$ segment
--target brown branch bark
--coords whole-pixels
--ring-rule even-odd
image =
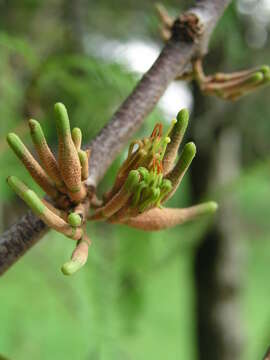
[[[131,94],[123,103],[107,125],[103,128],[99,135],[88,145],[92,148],[90,176],[88,180],[88,185],[96,186],[121,149],[142,123],[145,118],[152,110],[170,83],[178,76],[183,73],[187,65],[194,57],[203,56],[206,52],[210,36],[216,23],[231,0],[198,0],[196,6],[183,14],[176,20],[172,29],[172,38],[165,46],[156,61],[150,69],[143,77]],[[0,274],[2,274],[31,247],[37,242],[47,229],[43,223],[30,212],[17,222],[0,237]]]

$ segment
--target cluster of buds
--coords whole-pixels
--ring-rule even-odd
[[[246,70],[229,73],[217,73],[208,76],[204,74],[202,63],[202,59],[198,58],[192,62],[192,67],[191,71],[185,73],[176,78],[176,80],[195,80],[203,94],[215,96],[225,100],[229,100],[234,101],[270,83],[270,68],[266,65]],[[161,23],[161,35],[164,41],[168,41],[171,37],[174,23],[174,19],[170,16],[166,10],[162,5],[158,5],[157,10]]]
[[[104,201],[100,204],[94,200],[93,193],[87,191],[86,180],[88,176],[88,167],[90,151],[81,149],[82,134],[79,128],[75,128],[71,131],[67,111],[63,104],[57,103],[55,107],[55,114],[58,139],[58,160],[54,156],[47,143],[40,124],[35,120],[29,120],[29,124],[33,143],[40,160],[40,165],[35,159],[16,134],[10,133],[7,138],[8,143],[35,181],[47,193],[47,198],[40,199],[35,192],[31,190],[15,176],[10,176],[7,180],[12,189],[23,199],[36,215],[50,227],[70,238],[77,241],[77,245],[69,261],[62,266],[62,272],[67,275],[73,274],[86,263],[88,256],[88,249],[91,242],[86,233],[86,220],[104,220],[110,223],[119,223],[147,231],[160,230],[180,224],[206,214],[213,213],[217,208],[217,204],[213,202],[204,203],[193,207],[177,209],[163,208],[162,204],[168,200],[175,192],[196,153],[196,146],[191,142],[185,145],[177,161],[178,150],[188,124],[188,112],[184,109],[179,112],[166,134],[162,136],[162,124],[157,124],[150,136],[140,140],[133,141],[130,145],[127,158],[119,169],[115,182],[111,190],[104,195]],[[95,210],[90,212],[92,206]]]
[[[270,83],[270,70],[269,66],[265,65],[261,66],[257,68],[240,71],[227,74],[223,73],[217,73],[213,75],[207,76],[203,73],[202,61],[199,59],[193,62],[193,75],[202,93],[219,97],[225,100],[237,100],[242,97]]]
[[[111,223],[121,223],[133,227],[147,231],[160,230],[180,224],[193,219],[201,215],[212,213],[217,209],[217,204],[213,202],[209,202],[187,208],[177,209],[165,208],[161,205],[171,198],[180,184],[183,177],[196,153],[196,149],[195,144],[191,142],[186,144],[175,165],[175,162],[181,142],[188,124],[188,111],[184,109],[178,113],[177,118],[173,120],[171,125],[166,134],[162,137],[162,124],[157,124],[154,129],[151,135],[141,140],[133,141],[130,145],[127,158],[119,170],[114,184],[112,188],[104,197],[104,205],[95,211],[90,220],[105,220]]]
[[[74,128],[71,133],[69,120],[66,108],[63,104],[57,103],[54,108],[58,140],[58,162],[48,145],[41,126],[36,120],[30,119],[29,124],[31,135],[35,149],[40,159],[40,165],[16,134],[12,133],[8,133],[7,140],[9,145],[23,164],[37,184],[41,187],[51,200],[40,199],[36,193],[29,188],[15,176],[8,177],[7,182],[16,193],[23,199],[36,215],[50,227],[70,238],[77,241],[77,245],[75,250],[72,255],[71,260],[62,266],[62,271],[66,274],[72,273],[84,265],[88,256],[88,248],[90,244],[90,240],[85,231],[85,224],[90,205],[89,197],[87,193],[87,189],[84,182],[88,177],[88,166],[90,151],[82,151],[81,146],[82,134],[80,128]]]

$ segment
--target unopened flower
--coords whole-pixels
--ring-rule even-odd
[[[71,131],[67,111],[63,104],[57,103],[55,107],[56,124],[58,139],[58,160],[54,156],[47,143],[41,125],[34,119],[29,120],[30,131],[35,148],[40,160],[40,165],[35,159],[16,134],[9,134],[7,140],[10,146],[37,183],[46,193],[50,200],[40,199],[35,192],[31,190],[15,176],[10,176],[7,180],[12,189],[23,199],[36,215],[50,227],[70,238],[77,241],[76,247],[72,254],[71,259],[62,266],[62,272],[69,276],[77,271],[86,263],[88,256],[88,249],[91,241],[86,232],[86,220],[103,220],[113,223],[120,223],[144,230],[158,230],[174,226],[208,213],[214,212],[217,207],[216,203],[210,202],[183,209],[169,209],[162,206],[175,192],[196,153],[196,146],[191,142],[185,145],[177,161],[178,150],[188,124],[188,113],[186,109],[181,110],[164,136],[162,123],[157,124],[150,136],[140,140],[133,141],[130,145],[127,158],[119,169],[112,189],[105,194],[103,203],[99,204],[95,200],[96,206],[93,214],[89,215],[89,211],[94,202],[93,194],[89,194],[85,183],[88,176],[90,150],[81,150],[82,135],[80,129],[75,128]]]
[[[51,199],[53,204],[44,199],[40,199],[35,192],[31,190],[15,176],[11,176],[6,180],[11,187],[27,204],[37,216],[41,219],[51,228],[78,242],[77,247],[72,256],[71,262],[65,264],[62,269],[64,273],[71,273],[73,269],[83,266],[87,259],[90,241],[86,234],[84,224],[85,224],[90,205],[90,200],[87,193],[87,189],[84,183],[88,176],[88,168],[89,152],[81,150],[81,141],[82,135],[80,129],[76,128],[71,132],[69,120],[66,108],[63,104],[57,103],[55,106],[56,125],[58,138],[58,161],[54,156],[47,143],[41,125],[34,119],[29,120],[29,126],[33,143],[40,160],[40,165],[35,159],[17,135],[13,133],[8,134],[7,139],[9,145],[24,165],[32,177]]]
[[[157,124],[150,136],[140,140],[133,141],[130,145],[127,158],[119,170],[114,184],[112,188],[105,196],[105,202],[102,207],[98,208],[90,218],[92,220],[105,220],[111,223],[123,223],[144,230],[158,230],[173,226],[193,219],[199,216],[213,212],[217,209],[217,204],[213,202],[209,202],[185,209],[173,209],[163,208],[162,206],[176,191],[196,152],[195,144],[191,142],[186,144],[176,163],[178,150],[188,124],[188,111],[184,109],[177,114],[177,119],[173,120],[170,128],[164,136],[162,134],[162,124]]]

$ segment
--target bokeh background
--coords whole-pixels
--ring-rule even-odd
[[[54,231],[50,232],[0,279],[0,353],[10,359],[81,359],[106,360],[243,359],[248,360],[261,359],[270,343],[270,293],[269,270],[270,248],[270,108],[269,104],[270,88],[265,88],[234,103],[202,96],[194,85],[180,82],[171,85],[152,114],[147,118],[137,136],[149,134],[155,122],[162,120],[166,125],[180,108],[189,107],[191,114],[190,126],[184,141],[193,140],[199,149],[190,170],[170,204],[181,208],[210,198],[219,202],[220,208],[217,216],[154,234],[101,223],[89,225],[88,231],[93,241],[87,266],[74,276],[67,278],[61,274],[60,267],[69,257],[74,244]],[[54,102],[61,101],[68,107],[72,125],[82,127],[85,142],[93,138],[104,125],[158,55],[162,42],[159,35],[159,23],[154,8],[154,0],[109,0],[0,0],[0,231],[5,231],[27,208],[7,186],[5,179],[9,174],[17,175],[40,194],[42,194],[7,146],[5,138],[8,132],[15,131],[32,148],[26,121],[30,116],[40,120],[51,145],[56,148],[56,137],[52,111]],[[209,54],[204,61],[206,72],[237,70],[270,62],[270,0],[239,0],[233,2],[220,21],[212,39]],[[108,171],[98,190],[100,195],[111,186],[117,168],[126,155],[125,150]],[[163,4],[173,16],[191,5],[192,1],[164,0]]]

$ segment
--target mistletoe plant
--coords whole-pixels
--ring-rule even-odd
[[[16,134],[10,133],[7,137],[8,143],[35,181],[47,194],[46,198],[41,199],[15,176],[10,176],[7,180],[12,189],[22,198],[37,216],[53,229],[76,241],[77,245],[69,261],[62,266],[62,272],[67,275],[73,274],[86,263],[88,256],[88,249],[91,242],[86,233],[86,221],[102,220],[112,223],[119,223],[147,231],[161,230],[194,219],[199,216],[215,212],[217,208],[217,204],[213,202],[208,202],[195,206],[180,209],[164,208],[162,205],[173,196],[196,153],[195,144],[191,142],[186,144],[176,163],[178,150],[188,124],[188,111],[184,109],[179,112],[166,134],[162,136],[162,124],[158,122],[150,136],[143,139],[133,141],[130,145],[127,158],[119,169],[113,186],[104,196],[103,202],[99,203],[86,184],[88,173],[90,155],[90,150],[81,150],[82,134],[79,128],[74,128],[71,132],[67,110],[63,104],[59,103],[54,105],[58,140],[58,162],[47,144],[41,125],[35,119],[28,120],[33,143],[40,160],[40,165],[35,159]]]

